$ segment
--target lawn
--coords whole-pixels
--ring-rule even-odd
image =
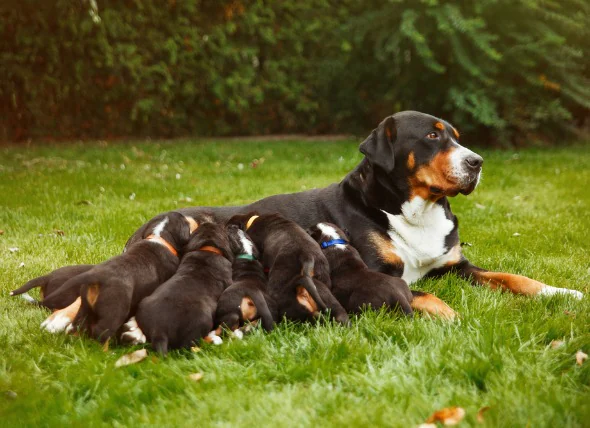
[[[477,425],[477,410],[488,405],[484,426],[588,426],[590,419],[590,361],[577,366],[574,355],[580,349],[590,354],[590,194],[590,150],[582,145],[561,149],[529,149],[516,152],[479,151],[485,158],[483,183],[472,195],[455,197],[451,204],[460,221],[465,255],[476,264],[490,269],[523,274],[555,286],[578,289],[587,294],[580,302],[563,297],[531,299],[474,287],[453,276],[417,282],[413,287],[437,294],[461,314],[461,320],[451,323],[418,316],[410,320],[386,313],[368,313],[353,319],[351,329],[329,324],[321,326],[282,324],[269,335],[257,330],[243,341],[227,340],[221,347],[202,346],[200,352],[173,352],[166,360],[151,356],[139,364],[115,369],[114,362],[131,348],[113,347],[107,352],[90,339],[49,334],[38,329],[47,312],[7,294],[29,279],[66,264],[96,263],[120,252],[130,233],[155,214],[184,206],[242,204],[267,195],[323,186],[342,178],[361,158],[357,141],[198,142],[186,140],[171,142],[96,143],[0,148],[0,292],[0,426],[97,426],[101,425],[236,426],[417,426],[437,409],[460,405],[468,413],[462,425]],[[197,372],[205,374],[200,382],[192,382],[186,375]],[[554,350],[549,344],[560,339],[566,344]]]

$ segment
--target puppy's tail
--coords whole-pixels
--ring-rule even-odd
[[[314,260],[306,260],[302,262],[301,280],[298,285],[302,285],[305,289],[313,299],[318,307],[318,309],[322,311],[327,309],[326,305],[320,296],[312,278],[313,276]]]
[[[89,285],[92,281],[90,275],[86,273],[82,273],[68,280],[57,289],[43,299],[40,304],[50,309],[61,309],[60,306],[64,295],[74,294],[79,295],[81,287],[85,285]]]
[[[167,356],[168,348],[168,339],[167,337],[162,335],[157,335],[159,336],[154,337],[151,342],[153,349],[157,352],[163,357]]]
[[[33,279],[29,281],[19,288],[10,292],[10,296],[20,295],[34,288],[43,286],[47,284],[48,279],[48,275],[44,275]],[[24,299],[32,303],[37,302],[37,301],[27,294],[24,296],[28,296],[28,298],[23,296]],[[34,300],[32,301],[28,299]]]

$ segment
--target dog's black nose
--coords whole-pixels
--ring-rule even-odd
[[[483,158],[476,154],[474,154],[464,159],[464,161],[469,169],[475,170],[481,168],[481,167],[483,163]]]

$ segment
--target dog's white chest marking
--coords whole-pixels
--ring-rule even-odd
[[[245,232],[240,229],[239,228],[238,233],[242,247],[243,250],[245,254],[252,255],[253,253],[253,245],[251,241],[246,237]]]
[[[409,283],[415,282],[431,270],[443,266],[454,257],[453,252],[445,247],[445,238],[454,229],[454,223],[446,217],[443,207],[437,204],[415,196],[411,201],[405,202],[402,206],[402,214],[393,215],[383,211],[387,216],[389,224],[388,233],[396,253],[404,263],[404,268],[402,279]]]

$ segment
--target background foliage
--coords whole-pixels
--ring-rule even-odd
[[[541,135],[550,140],[559,132],[585,128],[590,110],[590,62],[584,49],[589,38],[590,3],[584,0],[544,1],[472,0],[468,1],[404,0],[377,1],[327,0],[271,1],[257,0],[179,1],[131,0],[56,0],[51,2],[5,0],[0,7],[0,139],[142,136],[219,135],[282,133],[368,132],[385,116],[401,109],[420,110],[450,119],[465,134],[482,144],[518,142]]]

